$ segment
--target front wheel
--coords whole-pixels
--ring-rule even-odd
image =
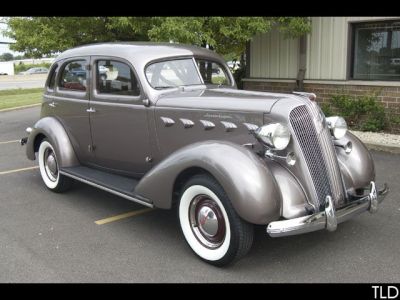
[[[45,184],[47,188],[55,192],[63,192],[69,189],[72,183],[72,179],[60,174],[58,162],[55,150],[51,143],[47,139],[43,139],[39,147],[38,155],[39,167],[42,179]]]
[[[253,225],[246,222],[238,216],[224,190],[212,177],[205,175],[196,175],[187,182],[183,189],[180,199],[178,211],[181,228],[187,242],[196,255],[208,263],[218,266],[223,266],[235,262],[246,254],[251,247],[253,240]]]

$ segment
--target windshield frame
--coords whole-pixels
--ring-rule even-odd
[[[184,87],[189,86],[197,86],[204,85],[204,82],[202,77],[198,69],[195,61],[193,55],[190,55],[186,56],[179,56],[167,57],[150,61],[144,66],[143,72],[147,82],[152,89],[159,91],[165,89],[169,89],[178,88],[182,86]],[[160,88],[155,87],[150,83],[149,79],[146,74],[147,68],[156,63],[180,60],[190,60],[188,59],[192,60],[192,64],[193,63],[200,81],[201,82],[197,84],[183,85],[170,86],[163,88],[158,87]]]
[[[164,90],[172,89],[181,87],[196,86],[210,86],[214,87],[219,86],[234,88],[236,85],[232,74],[223,61],[216,60],[207,56],[191,55],[185,55],[183,56],[177,56],[165,57],[158,59],[153,60],[146,63],[143,69],[144,76],[148,84],[152,89],[157,91]],[[180,60],[184,59],[191,59],[197,72],[198,77],[200,78],[201,83],[197,84],[184,85],[180,85],[162,88],[157,88],[152,86],[152,85],[149,81],[149,79],[146,74],[146,71],[149,66],[159,62],[171,61]],[[225,72],[230,81],[230,85],[223,85],[204,83],[204,80],[198,67],[196,59],[202,60],[206,60],[217,64],[221,66]]]

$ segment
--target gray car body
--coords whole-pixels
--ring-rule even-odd
[[[245,220],[254,224],[266,224],[283,218],[288,219],[300,217],[316,210],[311,180],[297,141],[293,136],[286,151],[299,154],[295,166],[287,166],[285,159],[272,159],[259,154],[264,149],[251,132],[253,127],[272,122],[281,122],[287,125],[290,111],[301,105],[311,105],[308,98],[291,94],[278,94],[237,90],[234,80],[222,57],[204,48],[171,44],[134,43],[109,43],[84,46],[69,50],[60,55],[53,64],[61,65],[72,59],[83,58],[92,66],[94,59],[113,58],[128,63],[133,69],[140,83],[141,93],[139,97],[124,97],[99,95],[93,83],[96,77],[93,66],[88,72],[89,87],[86,92],[65,92],[57,87],[53,90],[45,89],[40,120],[35,124],[27,142],[27,157],[33,160],[41,139],[46,137],[53,143],[61,168],[83,165],[129,176],[136,181],[135,194],[153,206],[165,209],[171,208],[176,196],[186,179],[199,172],[206,172],[215,178],[224,189],[238,214]],[[150,62],[181,57],[206,58],[218,62],[225,67],[233,85],[223,88],[205,85],[164,90],[153,89],[146,79],[145,68]],[[341,143],[352,142],[353,150],[349,155],[340,147],[334,147],[347,195],[352,195],[358,189],[367,187],[375,177],[374,165],[368,150],[357,137],[347,132]],[[97,112],[90,116],[85,110],[93,106]],[[94,137],[95,151],[87,151]],[[334,206],[339,207],[345,204],[337,202]],[[187,119],[194,123],[187,127]],[[55,108],[48,104],[55,103]]]

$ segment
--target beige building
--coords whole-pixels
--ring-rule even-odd
[[[360,95],[377,91],[378,99],[383,102],[386,108],[392,112],[400,114],[400,17],[312,17],[312,26],[311,33],[302,38],[286,39],[277,31],[255,36],[250,43],[247,53],[247,62],[248,68],[244,84],[244,89],[285,92],[300,90],[316,93],[319,101],[329,101],[332,94],[339,93],[354,95]]]

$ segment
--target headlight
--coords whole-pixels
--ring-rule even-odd
[[[333,116],[335,117],[330,117],[326,118],[326,121],[331,132],[335,139],[340,139],[344,137],[347,131],[347,125],[345,120],[344,119],[344,118],[337,116]]]
[[[281,150],[285,149],[288,145],[290,141],[290,133],[288,127],[279,123],[274,123],[259,127],[255,132],[255,134],[258,140],[267,146],[275,150]]]

